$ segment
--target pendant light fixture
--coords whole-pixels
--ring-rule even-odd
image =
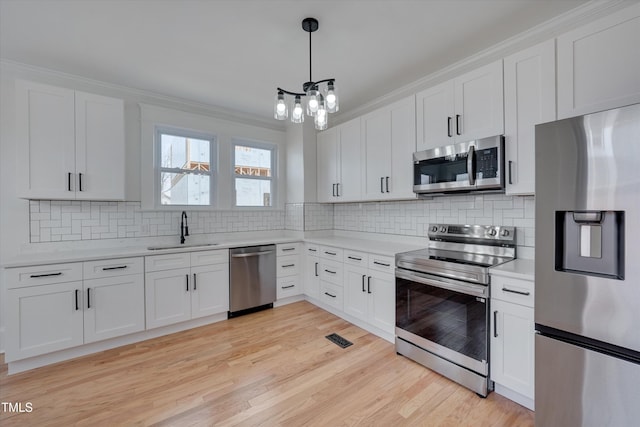
[[[326,79],[317,81],[313,81],[312,76],[312,52],[311,33],[318,30],[318,21],[314,18],[305,18],[302,22],[302,26],[303,30],[309,33],[309,80],[302,85],[303,92],[293,92],[278,87],[274,107],[274,118],[280,120],[287,120],[289,113],[289,107],[285,95],[295,96],[291,110],[291,121],[295,123],[300,123],[304,122],[305,113],[314,119],[315,128],[319,130],[327,129],[328,123],[328,113],[333,113],[339,111],[339,106],[337,93],[335,89],[335,79]],[[303,108],[302,102],[302,98],[306,98],[306,107]],[[323,91],[319,90],[321,86],[326,86]]]

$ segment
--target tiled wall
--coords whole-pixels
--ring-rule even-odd
[[[304,230],[307,231],[330,230],[334,229],[334,204],[304,203]]]
[[[433,199],[397,202],[360,203],[338,204],[334,205],[333,226],[337,230],[381,233],[414,236],[426,236],[429,223],[496,225],[513,226],[517,227],[517,245],[534,247],[534,232],[535,222],[534,218],[535,204],[533,195],[524,197],[486,194],[484,195],[450,196],[433,197]]]
[[[166,236],[179,234],[181,212],[165,212],[141,211],[139,202],[52,201],[30,201],[30,239],[31,243],[44,242]],[[187,211],[190,234],[234,232],[239,231],[257,231],[280,230],[285,229],[285,212],[281,210],[271,211]]]

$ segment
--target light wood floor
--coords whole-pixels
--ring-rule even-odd
[[[19,414],[0,411],[0,426],[160,425],[337,426],[357,425],[366,426],[529,426],[533,425],[533,413],[495,393],[484,400],[472,392],[395,353],[393,345],[305,301],[104,352],[7,377],[6,364],[0,365],[0,402],[32,402],[33,412]],[[353,342],[352,346],[342,349],[324,338],[334,332]]]

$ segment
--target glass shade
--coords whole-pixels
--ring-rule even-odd
[[[329,82],[327,89],[325,98],[327,111],[330,113],[336,113],[339,109],[339,103],[337,93],[334,86],[334,82]]]
[[[300,123],[304,122],[304,111],[301,104],[300,96],[296,95],[293,108],[292,111],[291,117],[291,121],[294,123]]]
[[[276,96],[274,107],[274,118],[278,120],[285,120],[288,116],[288,107],[284,99],[284,94],[280,91]]]
[[[328,115],[324,102],[321,102],[317,111],[316,115],[314,119],[315,128],[318,130],[323,130],[327,128],[328,124],[328,119],[327,115]]]
[[[315,116],[318,110],[320,100],[321,96],[320,92],[319,92],[316,87],[308,89],[306,94],[308,98],[307,103],[307,107],[306,111],[307,115],[311,116]]]

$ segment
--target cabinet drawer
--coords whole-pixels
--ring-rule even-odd
[[[119,276],[133,274],[140,274],[144,272],[144,263],[142,257],[138,257],[134,258],[129,258],[113,259],[83,262],[84,279],[94,279],[98,278]]]
[[[54,264],[17,268],[12,268],[6,269],[7,289],[48,284],[60,283],[74,281],[81,281],[83,277],[82,262],[77,263]]]
[[[349,250],[344,250],[344,263],[346,264],[357,265],[361,266],[366,267],[368,263],[368,254],[361,252]]]
[[[190,260],[191,266],[203,266],[207,265],[229,263],[228,250],[224,249],[222,250],[198,251],[190,253]]]
[[[530,307],[534,307],[534,282],[530,281],[493,275],[491,277],[491,298],[514,303]]]
[[[182,268],[189,268],[191,264],[190,261],[190,253],[177,253],[173,254],[145,256],[145,272],[149,272],[173,269]]]
[[[277,255],[279,256],[296,255],[300,254],[300,248],[301,244],[297,242],[293,243],[281,244],[277,244]]]
[[[342,263],[334,262],[326,260],[320,261],[319,270],[320,280],[328,282],[338,286],[343,286],[343,267]]]
[[[320,254],[320,248],[318,245],[312,244],[306,244],[305,247],[305,251],[306,255],[313,256],[319,256]]]
[[[289,256],[279,256],[277,259],[277,277],[282,277],[296,275],[300,274],[300,257],[296,255],[291,255]]]
[[[369,268],[375,270],[392,274],[394,274],[395,266],[395,261],[394,257],[392,257],[381,255],[369,255]]]
[[[342,311],[344,303],[343,302],[343,290],[341,287],[328,283],[324,282],[320,284],[320,300],[325,303]]]
[[[320,257],[327,259],[342,261],[343,259],[343,249],[339,248],[322,246],[320,248]]]
[[[290,277],[277,278],[277,300],[292,296],[302,293],[301,289],[301,285],[299,276],[288,276]]]

